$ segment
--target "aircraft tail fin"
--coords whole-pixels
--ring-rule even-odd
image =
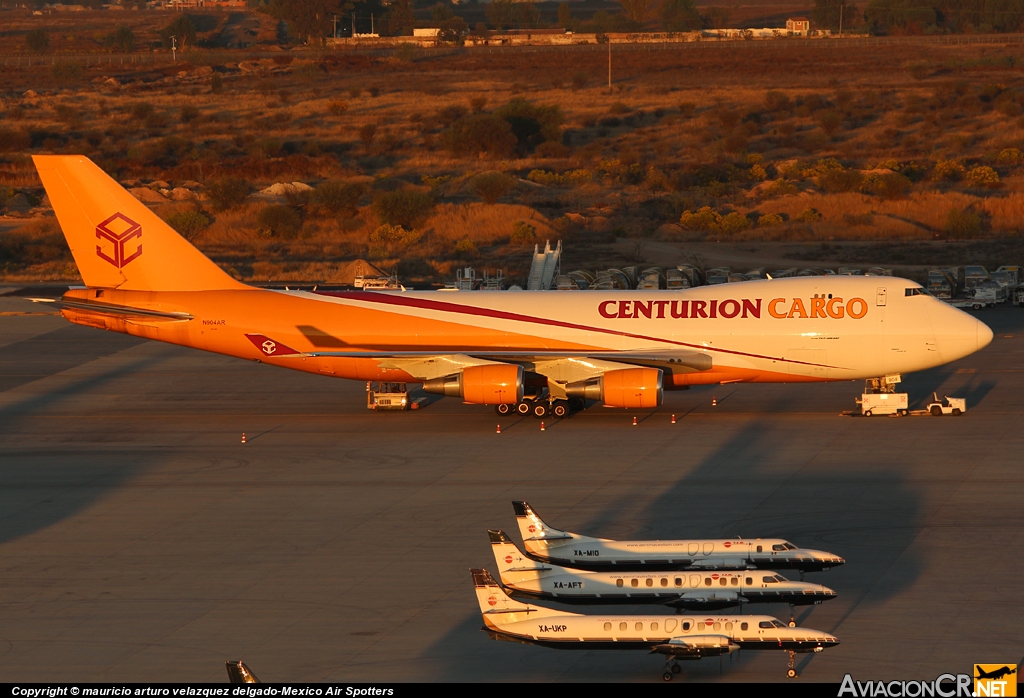
[[[527,553],[539,555],[545,557],[549,548],[566,545],[581,537],[575,534],[554,528],[548,525],[541,519],[526,501],[512,501],[523,542]]]
[[[189,291],[246,288],[211,261],[89,159],[79,155],[33,155],[33,160],[85,284],[91,287],[138,291]]]
[[[489,535],[496,564],[502,584],[513,585],[528,579],[536,579],[551,568],[526,556],[502,530],[488,530]]]
[[[559,615],[574,615],[543,607],[538,607],[523,603],[511,598],[485,569],[470,569],[473,580],[480,610],[486,625],[491,628],[517,622],[530,618],[538,618]]]
[[[253,683],[261,683],[259,680],[243,662],[238,660],[225,662],[226,668],[230,683],[234,684]]]

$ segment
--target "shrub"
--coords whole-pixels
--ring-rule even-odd
[[[211,92],[215,94],[219,94],[223,88],[223,78],[218,73],[214,73],[211,78]]]
[[[1007,148],[1000,151],[996,158],[997,163],[1003,166],[1014,166],[1020,164],[1024,159],[1024,155],[1019,148]]]
[[[166,26],[158,32],[162,41],[167,48],[172,48],[172,36],[178,49],[183,50],[195,43],[196,35],[196,27],[188,15],[184,14],[180,14]]]
[[[724,233],[735,233],[749,229],[752,225],[751,221],[745,216],[737,212],[732,212],[723,217],[716,227],[717,230]]]
[[[759,216],[757,224],[758,227],[767,227],[784,224],[784,220],[782,216],[776,213]]]
[[[536,231],[535,227],[522,221],[518,221],[515,226],[510,241],[513,245],[526,246],[535,244],[536,240]]]
[[[495,204],[503,196],[515,187],[515,180],[507,174],[496,172],[488,172],[475,176],[471,183],[471,189],[488,204]]]
[[[510,126],[520,148],[528,151],[544,141],[561,141],[561,125],[564,120],[560,107],[556,105],[538,105],[517,97],[504,106],[494,111],[493,116],[505,120]]]
[[[328,112],[335,116],[340,116],[347,111],[347,105],[345,102],[338,100],[333,100],[328,105]]]
[[[428,217],[435,204],[433,197],[428,193],[411,189],[405,189],[381,194],[373,203],[373,211],[382,222],[389,224],[402,226],[407,229],[412,229]]]
[[[180,115],[181,123],[190,123],[197,120],[200,115],[200,111],[196,106],[190,105],[181,106]]]
[[[800,191],[797,186],[785,180],[780,178],[771,183],[764,191],[764,197],[772,197],[796,194]]]
[[[998,173],[992,168],[988,166],[977,166],[966,172],[966,180],[972,186],[994,188],[1000,186],[1000,179]]]
[[[362,89],[359,87],[350,87],[348,90],[349,97],[354,99],[360,97],[362,93]]]
[[[700,230],[707,231],[716,229],[723,217],[708,206],[705,206],[694,212],[688,210],[684,211],[680,218],[680,226],[689,230]]]
[[[486,105],[486,101],[487,101],[485,96],[480,95],[472,97],[469,101],[472,113],[482,113]]]
[[[843,117],[841,113],[832,109],[829,109],[816,112],[815,117],[819,125],[826,134],[832,139],[842,125]]]
[[[887,199],[896,199],[905,197],[912,187],[912,183],[904,176],[898,173],[893,172],[879,176],[873,186],[876,194]]]
[[[579,186],[592,180],[594,176],[593,172],[585,169],[579,169],[570,171],[560,174],[537,169],[532,171],[528,174],[527,179],[534,182],[548,186],[563,188],[573,188]]]
[[[208,227],[211,222],[210,218],[200,211],[183,211],[173,214],[168,218],[167,223],[186,239],[191,240],[195,238],[198,233]]]
[[[804,222],[808,223],[820,221],[822,218],[822,214],[813,208],[806,208],[794,219],[800,222]]]
[[[294,207],[282,204],[268,205],[259,211],[256,220],[264,235],[286,238],[294,238],[302,227],[302,217]]]
[[[25,37],[26,47],[33,53],[42,54],[47,52],[50,44],[48,35],[44,29],[39,28],[28,31]]]
[[[941,180],[956,181],[962,179],[965,173],[965,168],[960,162],[952,160],[945,160],[936,162],[934,170],[936,178]]]
[[[749,174],[750,178],[755,181],[765,181],[768,175],[765,169],[759,164],[755,164],[750,167]]]
[[[458,258],[468,258],[477,256],[479,253],[478,249],[473,241],[467,236],[458,241],[453,250],[453,255]]]
[[[546,141],[537,146],[534,154],[542,158],[567,158],[571,153],[570,149],[566,146],[559,142],[553,141]]]
[[[147,102],[139,102],[132,105],[130,112],[132,119],[139,121],[144,121],[148,118],[153,115],[155,111],[153,105]]]
[[[505,120],[490,114],[474,114],[460,118],[442,134],[442,141],[446,149],[456,156],[474,156],[507,157],[514,154],[517,140],[510,124]]]
[[[216,210],[226,210],[237,206],[243,203],[251,191],[251,186],[248,181],[240,178],[227,177],[212,181],[207,188],[207,196]]]
[[[119,24],[104,38],[104,44],[114,50],[124,53],[130,52],[134,49],[136,40],[134,33],[128,25]]]
[[[860,187],[864,179],[863,175],[858,170],[835,170],[831,169],[824,172],[818,176],[818,185],[824,191],[830,193],[837,193],[855,191]]]
[[[360,200],[365,192],[366,188],[362,183],[344,182],[336,180],[327,180],[316,187],[314,197],[318,205],[324,210],[333,215],[344,214],[350,218],[356,212]]]
[[[31,138],[29,132],[0,128],[0,152],[14,152],[28,150],[31,146]]]
[[[791,101],[787,95],[778,91],[768,91],[765,96],[765,105],[768,110],[773,112],[787,110],[791,107]]]
[[[409,231],[399,225],[387,224],[381,224],[369,236],[370,245],[369,250],[370,256],[376,258],[388,257],[401,250],[409,247],[419,241],[420,235],[414,231]]]
[[[58,59],[52,65],[50,71],[53,78],[62,85],[78,81],[83,76],[83,70],[80,64],[74,60],[66,59]]]
[[[372,98],[376,98],[381,93],[381,89],[376,86],[372,86],[367,90]]]
[[[982,227],[980,217],[969,210],[951,209],[947,215],[945,230],[950,237],[957,238],[972,238],[979,235]]]
[[[359,128],[359,135],[360,139],[366,147],[369,147],[373,141],[377,131],[377,126],[371,123],[369,124],[365,124]]]

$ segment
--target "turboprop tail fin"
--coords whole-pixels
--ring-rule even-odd
[[[576,538],[574,534],[554,528],[548,525],[539,517],[528,503],[524,501],[512,501],[524,545],[529,553],[542,553],[549,545],[553,546],[564,545]],[[551,544],[543,544],[542,541],[551,541]]]
[[[542,572],[550,571],[551,567],[527,557],[502,530],[488,530],[494,556],[497,567],[502,584],[513,585],[526,579],[537,579]]]
[[[137,291],[189,291],[245,288],[194,247],[90,160],[82,155],[32,156],[35,165],[86,286]]]
[[[518,622],[530,618],[538,618],[556,615],[574,615],[543,607],[532,606],[510,598],[485,569],[470,569],[473,580],[480,610],[486,625],[492,627]]]

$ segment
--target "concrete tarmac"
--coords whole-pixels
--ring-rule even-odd
[[[972,663],[1020,662],[1024,640],[1018,602],[1024,571],[1024,507],[1020,506],[1024,449],[1024,310],[1010,307],[980,313],[997,334],[992,344],[972,357],[904,380],[916,407],[934,391],[969,399],[964,417],[855,418],[838,415],[854,406],[861,384],[717,386],[667,394],[664,407],[652,413],[593,408],[540,430],[534,418],[497,418],[493,410],[443,398],[414,413],[367,412],[363,383],[314,376],[72,325],[38,305],[8,296],[0,299],[0,669],[4,681],[225,681],[224,659],[242,659],[265,681],[661,681],[662,659],[642,652],[561,651],[489,640],[483,632],[468,569],[494,566],[485,529],[501,527],[519,540],[510,500],[523,498],[556,527],[609,538],[775,536],[845,556],[844,567],[807,576],[839,591],[838,599],[796,613],[801,625],[835,633],[841,646],[796,660],[803,681],[931,679],[944,672],[970,672]],[[785,653],[743,651],[730,658],[685,663],[676,681],[785,681]],[[789,607],[751,605],[745,611],[788,618]]]

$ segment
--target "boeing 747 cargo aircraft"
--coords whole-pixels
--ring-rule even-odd
[[[246,285],[227,274],[84,156],[34,156],[34,162],[85,284],[64,294],[59,310],[71,322],[336,378],[424,384],[424,389],[508,412],[561,415],[592,400],[613,407],[652,408],[661,404],[664,390],[731,382],[818,382],[886,377],[932,368],[971,354],[989,343],[993,334],[985,324],[927,294],[917,282],[891,277],[804,277],[699,287],[682,291],[548,292],[316,292],[261,289]],[[532,400],[525,394],[528,385],[540,391]]]

